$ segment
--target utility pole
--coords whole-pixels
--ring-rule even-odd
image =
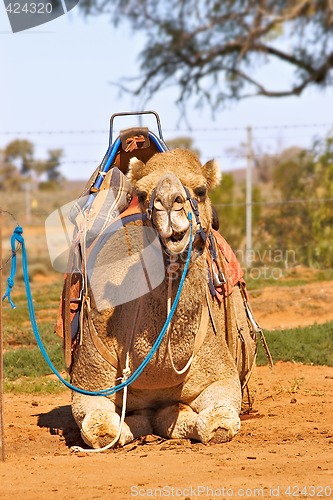
[[[253,162],[252,141],[252,127],[248,126],[247,129],[247,158],[246,181],[246,257],[246,265],[247,269],[251,268],[252,254],[252,166]]]
[[[25,192],[25,198],[26,218],[26,224],[29,225],[30,225],[31,221],[31,184],[30,180],[26,180],[28,181],[24,184]]]
[[[4,392],[3,381],[4,377],[3,368],[3,336],[2,313],[2,267],[3,263],[2,254],[2,215],[0,209],[0,439],[1,457],[1,461],[4,462],[5,460],[5,448],[4,425]]]

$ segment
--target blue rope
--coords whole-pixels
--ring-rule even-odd
[[[135,371],[123,382],[113,387],[96,391],[88,391],[75,386],[71,384],[63,378],[53,364],[48,355],[43,344],[37,325],[30,284],[28,272],[28,261],[24,238],[22,237],[23,230],[21,226],[16,227],[11,238],[11,246],[13,255],[10,273],[7,283],[8,283],[7,290],[2,300],[7,298],[12,308],[16,307],[11,298],[11,292],[14,285],[14,280],[16,272],[16,252],[15,245],[17,241],[22,246],[22,265],[28,305],[29,314],[35,338],[43,356],[48,365],[61,382],[68,388],[81,394],[95,396],[109,396],[123,389],[133,383],[139,376],[151,360],[160,346],[177,307],[189,266],[192,248],[192,215],[189,211],[188,216],[190,223],[190,240],[187,258],[176,295],[169,313],[164,325],[156,340],[147,356]]]
[[[17,308],[11,298],[11,292],[13,288],[15,283],[14,279],[16,274],[17,265],[16,256],[16,241],[22,245],[22,242],[24,245],[24,240],[22,235],[23,229],[21,226],[17,225],[11,237],[11,245],[12,257],[10,275],[7,280],[7,288],[6,292],[2,298],[4,301],[6,297],[13,309]]]

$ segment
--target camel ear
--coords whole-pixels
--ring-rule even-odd
[[[143,177],[143,172],[145,165],[142,161],[135,157],[132,157],[129,162],[129,166],[127,176],[134,187],[138,181]]]
[[[218,163],[214,160],[210,160],[202,166],[202,171],[207,181],[207,186],[209,191],[210,190],[217,186],[220,183],[221,179],[221,175]]]

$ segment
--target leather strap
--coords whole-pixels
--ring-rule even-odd
[[[99,337],[91,317],[90,297],[85,297],[84,299],[83,306],[85,310],[86,316],[88,323],[88,331],[91,339],[96,349],[103,358],[106,361],[117,370],[118,366],[118,359],[112,354]],[[82,331],[81,333],[81,339],[82,337]]]
[[[211,324],[212,322],[213,329],[216,336],[218,332],[218,330],[215,320],[214,315],[212,308],[212,305],[210,299],[211,296],[209,288],[207,286],[206,291],[206,301],[209,313]]]
[[[207,296],[205,293],[204,301],[202,309],[200,322],[198,330],[195,337],[192,355],[182,369],[178,370],[175,365],[173,359],[171,347],[171,342],[169,332],[167,333],[168,337],[168,351],[170,362],[176,374],[181,375],[187,372],[191,365],[195,356],[198,352],[204,341],[207,332],[210,316],[209,310],[207,302]]]
[[[65,363],[67,370],[69,370],[72,362],[72,349],[71,326],[70,298],[71,290],[72,274],[70,273],[66,275],[64,287],[64,303],[63,307],[64,311],[64,351]]]
[[[195,356],[198,352],[203,343],[206,336],[209,322],[210,316],[209,308],[207,302],[207,292],[205,295],[203,306],[202,308],[201,319],[198,331],[196,335],[194,345],[193,352],[193,356]]]

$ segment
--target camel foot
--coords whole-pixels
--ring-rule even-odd
[[[209,443],[216,444],[230,441],[238,432],[240,428],[240,420],[238,414],[235,410],[228,410],[224,408],[211,408],[203,411],[199,414],[196,426],[200,441],[205,444]]]
[[[107,412],[104,410],[96,409],[86,415],[82,423],[81,434],[85,443],[93,448],[101,448],[111,443],[117,435],[119,429],[120,421],[119,414]]]

